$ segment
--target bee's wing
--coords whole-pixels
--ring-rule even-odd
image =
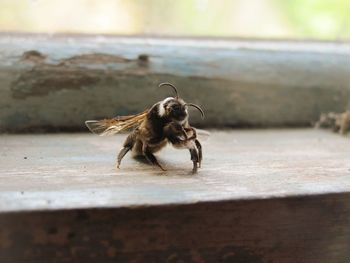
[[[91,132],[96,134],[102,136],[112,135],[120,132],[140,125],[146,118],[148,111],[149,110],[145,110],[145,111],[135,115],[123,116],[118,116],[114,118],[110,119],[96,120],[89,120],[85,121],[86,126],[88,127]]]
[[[210,136],[210,132],[202,129],[199,129],[195,128],[197,133],[197,136],[198,140],[203,141],[209,140],[208,139]]]

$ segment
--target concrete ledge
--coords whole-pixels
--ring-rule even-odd
[[[209,141],[204,144],[204,160],[202,168],[197,175],[190,175],[191,165],[188,152],[168,148],[160,154],[160,161],[169,169],[165,173],[151,166],[126,157],[119,171],[114,168],[115,156],[125,136],[101,137],[85,134],[30,135],[5,135],[0,137],[1,156],[0,161],[0,253],[2,262],[46,262],[54,257],[56,262],[94,262],[98,260],[105,262],[140,262],[182,260],[188,262],[346,262],[350,256],[348,245],[350,241],[350,169],[349,138],[318,130],[259,130],[224,132],[213,131]]]
[[[199,104],[205,109],[207,118],[205,122],[201,122],[199,116],[193,114],[193,123],[202,127],[253,126],[308,126],[311,122],[316,121],[321,113],[332,111],[341,113],[349,106],[350,94],[350,62],[349,43],[321,43],[246,41],[223,39],[190,39],[138,38],[94,36],[1,35],[0,42],[0,132],[83,130],[83,120],[136,113],[141,111],[170,94],[168,90],[156,90],[157,84],[165,81],[174,83],[178,86],[182,96],[187,100]]]

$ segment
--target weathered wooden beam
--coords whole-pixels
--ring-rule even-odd
[[[203,123],[195,113],[192,117],[194,124],[208,127],[239,126],[305,126],[318,119],[320,113],[332,111],[341,112],[350,106],[350,50],[348,43],[319,43],[243,41],[235,40],[147,38],[100,36],[56,36],[42,35],[0,34],[0,131],[59,130],[82,130],[84,120],[139,112],[172,93],[167,90],[157,90],[157,84],[166,81],[176,84],[181,94],[186,100],[200,104],[205,109],[207,118]]]
[[[348,262],[350,255],[350,194],[334,194],[332,195],[296,197],[277,199],[243,200],[202,203],[197,204],[150,207],[86,209],[76,210],[42,211],[27,213],[14,213],[0,214],[0,258],[2,263],[35,262],[131,262],[242,262],[250,263],[263,262],[305,263],[310,262],[326,263],[331,262]]]

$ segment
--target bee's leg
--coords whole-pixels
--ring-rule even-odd
[[[192,172],[193,174],[197,173],[198,165],[199,160],[198,153],[197,149],[194,147],[193,147],[189,149],[191,155],[191,159],[193,163],[193,167]]]
[[[161,166],[156,158],[150,150],[145,142],[143,144],[142,151],[144,155],[149,162],[154,165],[157,165],[161,170],[166,171],[166,169],[165,169]]]
[[[202,155],[202,148],[201,144],[197,138],[197,133],[195,128],[191,127],[188,127],[184,128],[186,132],[192,132],[192,136],[186,140],[194,140],[196,147],[198,151],[198,162],[199,168],[201,167]]]
[[[123,147],[120,151],[117,158],[117,168],[119,168],[121,163],[122,158],[124,157],[129,150],[131,150],[131,148],[129,147]]]
[[[198,150],[198,160],[199,168],[201,167],[202,155],[202,148],[201,144],[198,139],[195,139],[195,143]]]
[[[175,141],[180,140],[179,137],[182,136],[183,136],[184,140],[188,140],[188,136],[186,132],[186,128],[179,124],[174,122],[173,122],[171,123],[170,123],[164,127],[164,133],[169,140],[171,141],[171,140]]]
[[[181,131],[181,132],[184,138],[184,140],[188,140],[189,139],[187,134],[184,128],[182,126]]]
[[[123,145],[123,147],[120,151],[117,158],[117,168],[119,168],[121,161],[126,154],[131,150],[134,145],[136,140],[135,141],[136,135],[134,130],[128,137],[127,137]]]
[[[184,128],[185,132],[189,132],[192,131],[192,136],[189,138],[185,138],[188,140],[192,140],[197,138],[197,134],[196,130],[192,127],[188,127]]]

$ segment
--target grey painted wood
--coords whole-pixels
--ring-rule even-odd
[[[135,38],[99,36],[72,36],[18,35],[0,34],[0,131],[13,131],[82,130],[84,120],[139,112],[172,93],[168,90],[155,88],[158,83],[166,81],[176,84],[185,100],[199,104],[205,109],[207,117],[203,123],[197,114],[193,114],[192,123],[205,127],[241,126],[305,126],[316,120],[322,112],[341,112],[350,106],[350,49],[347,43],[330,43],[268,42],[229,40],[197,39]]]
[[[191,165],[188,152],[169,148],[160,153],[160,160],[169,171],[162,172],[155,168],[126,156],[119,171],[114,168],[115,156],[125,136],[101,137],[85,134],[19,135],[0,135],[0,262],[237,262],[348,262],[350,237],[350,139],[321,130],[298,129],[293,130],[249,130],[213,132],[204,145],[204,157],[203,166],[197,175],[190,175]]]
[[[91,134],[16,135],[0,136],[1,157],[0,162],[0,211],[14,211],[98,207],[113,207],[178,204],[238,199],[277,198],[288,196],[350,192],[350,138],[321,130],[307,129],[295,130],[248,130],[220,132],[213,131],[208,140],[203,142],[204,154],[203,166],[197,175],[191,175],[192,164],[188,151],[173,149],[170,145],[158,154],[160,161],[168,171],[163,172],[156,168],[135,160],[128,155],[124,159],[120,169],[115,169],[116,155],[122,145],[125,135],[110,137],[101,137]]]

